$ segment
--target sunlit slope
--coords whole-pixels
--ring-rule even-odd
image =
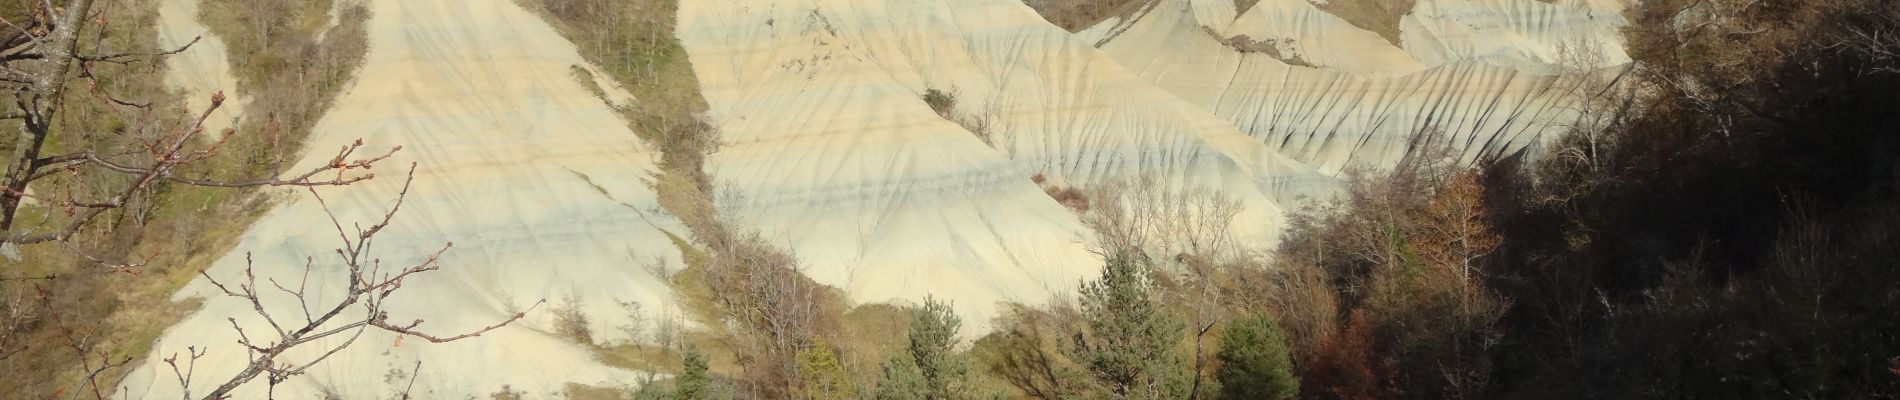
[[[1553,72],[1551,68],[1560,61],[1562,49],[1569,47],[1569,51],[1594,54],[1590,59],[1599,68],[1629,63],[1619,30],[1627,24],[1622,14],[1628,0],[1419,0],[1409,15],[1401,20],[1402,43],[1406,51],[1428,65],[1441,65],[1465,61],[1478,61],[1546,74]]]
[[[237,83],[227,59],[227,49],[221,40],[210,34],[208,29],[197,21],[199,13],[198,0],[160,0],[158,4],[158,34],[156,38],[159,48],[170,51],[190,46],[185,51],[164,58],[166,75],[165,83],[185,96],[185,103],[194,114],[208,108],[212,94],[222,91],[234,100],[226,102],[205,121],[206,132],[216,133],[232,126],[232,122],[241,114],[245,100],[241,93],[236,93]]]
[[[1218,115],[1268,147],[1333,174],[1349,166],[1385,167],[1397,162],[1420,131],[1438,130],[1465,159],[1522,151],[1562,131],[1576,116],[1578,79],[1557,77],[1560,47],[1591,48],[1588,68],[1613,67],[1626,61],[1611,32],[1623,22],[1609,6],[1526,0],[1424,0],[1402,22],[1403,49],[1385,42],[1375,34],[1356,28],[1302,0],[1266,0],[1237,16],[1230,0],[1162,0],[1154,9],[1112,36],[1098,29],[1083,32],[1105,42],[1102,50],[1145,80]],[[1277,47],[1273,53],[1241,48],[1235,39],[1245,34],[1245,42],[1263,42]],[[1586,39],[1609,40],[1593,46],[1577,46]],[[1613,78],[1614,69],[1596,73]]]
[[[571,45],[535,17],[507,0],[405,0],[372,2],[371,49],[357,80],[313,131],[302,165],[324,162],[341,146],[362,137],[369,152],[400,145],[405,149],[376,169],[377,179],[343,188],[319,189],[344,225],[370,224],[395,200],[407,164],[417,162],[415,183],[393,226],[379,236],[374,255],[390,266],[410,265],[450,241],[455,245],[442,260],[443,270],[411,278],[388,304],[391,320],[423,319],[423,331],[452,335],[500,321],[545,299],[575,298],[595,324],[594,331],[610,340],[625,317],[616,301],[638,301],[655,311],[672,301],[667,285],[640,267],[653,257],[678,254],[655,224],[665,218],[641,213],[655,207],[654,194],[641,183],[653,168],[652,156],[609,108],[569,76],[570,66],[584,62]],[[349,348],[274,391],[279,398],[379,398],[393,391],[419,359],[424,362],[414,390],[418,398],[484,398],[505,384],[534,395],[552,394],[564,383],[634,383],[631,373],[602,366],[583,348],[550,333],[550,316],[545,307],[520,323],[469,340],[437,345],[370,331]],[[306,193],[286,192],[288,201],[255,224],[236,248],[255,256],[259,281],[298,282],[306,256],[317,261],[308,290],[334,302],[344,283],[333,249],[340,243],[329,219]],[[235,318],[255,340],[267,340],[270,331],[243,301],[219,295],[201,280],[177,295],[208,297],[203,309],[167,332],[149,359],[158,360],[193,345],[210,351],[198,364],[192,393],[201,394],[245,366],[245,355],[227,318]],[[176,398],[179,388],[168,366],[150,361],[132,373],[124,385],[132,398]],[[246,254],[234,251],[208,271],[225,282],[241,281]],[[265,286],[267,309],[284,319],[302,319],[293,300]],[[341,338],[309,345],[285,359],[308,360]],[[263,398],[266,380],[260,378],[236,394],[240,398]]]
[[[1603,35],[1621,23],[1613,5],[1561,0],[1423,0],[1399,21],[1398,44],[1300,0],[1263,0],[1241,13],[1230,0],[1158,0],[1155,6],[1074,34],[1055,27],[1016,0],[725,0],[681,2],[678,31],[725,144],[707,165],[721,219],[791,251],[816,281],[842,288],[857,302],[914,301],[930,295],[954,301],[970,335],[982,333],[1002,302],[1039,303],[1068,293],[1101,268],[1082,217],[1045,194],[1031,176],[1042,175],[1048,185],[1094,187],[1146,178],[1166,187],[1207,187],[1243,202],[1234,232],[1251,246],[1269,246],[1282,227],[1282,214],[1303,196],[1330,196],[1346,166],[1389,166],[1408,150],[1417,131],[1437,128],[1467,158],[1531,150],[1575,117],[1575,79],[1554,77],[1562,43]],[[656,257],[678,259],[668,231],[684,233],[660,208],[646,184],[658,156],[570,73],[584,61],[564,38],[509,0],[373,0],[369,60],[308,140],[303,165],[326,161],[338,146],[363,137],[368,152],[404,145],[373,182],[320,190],[346,225],[379,216],[396,196],[404,166],[419,163],[415,186],[394,227],[381,235],[377,256],[394,265],[413,262],[452,240],[443,270],[412,279],[391,307],[392,319],[424,319],[426,332],[457,333],[499,321],[540,301],[575,299],[600,340],[612,340],[626,317],[617,303],[636,300],[648,310],[668,309],[676,299],[664,282],[643,267]],[[523,322],[471,340],[445,344],[406,343],[376,332],[276,392],[285,397],[379,398],[418,360],[425,362],[416,384],[419,398],[485,398],[505,384],[536,396],[553,396],[564,382],[628,384],[633,373],[603,366],[582,346],[551,334],[551,313],[536,312]],[[318,261],[312,292],[340,292],[331,223],[308,194],[284,190],[285,203],[255,225],[237,248],[254,253],[262,280],[295,281],[307,256]],[[227,318],[236,318],[251,334],[266,332],[248,306],[198,281],[178,296],[210,298],[203,310],[167,332],[151,360],[208,344],[199,376],[227,377],[246,361]],[[125,381],[131,398],[172,398],[179,388],[163,363],[147,363]],[[220,86],[222,59],[174,63],[181,89],[201,91]],[[233,252],[209,272],[228,282],[242,276],[245,254]],[[921,98],[932,89],[954,96],[947,120]],[[1602,67],[1625,62],[1616,43],[1604,43],[1594,57]],[[300,316],[287,296],[267,295],[273,313]],[[608,83],[616,102],[639,101]],[[260,397],[261,380],[238,397]]]
[[[1151,176],[1166,185],[1209,186],[1246,201],[1245,222],[1254,237],[1268,236],[1281,214],[1279,203],[1311,187],[1326,187],[1330,180],[1250,139],[1223,119],[1142,81],[1080,39],[1045,22],[1028,7],[1011,0],[947,2],[929,0],[851,1],[750,0],[682,3],[679,31],[727,145],[714,157],[710,172],[735,195],[726,201],[736,221],[795,251],[818,282],[844,287],[857,301],[916,300],[928,294],[956,300],[968,320],[986,326],[996,301],[1041,302],[1099,270],[1099,258],[1087,251],[1088,234],[1076,215],[1046,196],[1030,178],[1039,172],[1056,184],[1090,186]],[[990,146],[974,130],[940,117],[919,97],[931,88],[955,94],[954,116],[987,121]]]

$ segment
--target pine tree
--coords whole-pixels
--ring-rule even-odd
[[[1295,374],[1289,352],[1287,338],[1274,318],[1265,314],[1232,321],[1223,332],[1219,350],[1215,355],[1221,364],[1214,377],[1220,384],[1221,399],[1293,399],[1299,392],[1299,382]]]
[[[710,398],[710,379],[707,362],[695,346],[689,346],[682,358],[683,371],[676,379],[672,398],[676,400],[701,400]]]
[[[957,399],[966,398],[970,388],[969,362],[961,355],[956,353],[956,335],[961,326],[961,321],[948,303],[937,301],[933,298],[926,298],[924,307],[914,311],[909,338],[910,355],[923,376],[927,391],[926,397],[932,399]]]
[[[795,397],[801,399],[848,399],[856,397],[856,390],[839,360],[835,349],[822,338],[815,338],[808,348],[798,353],[796,363],[802,383],[796,390]]]
[[[975,388],[970,375],[970,363],[966,356],[956,352],[956,335],[961,326],[961,319],[955,315],[950,304],[927,297],[922,308],[912,310],[912,321],[908,337],[907,353],[895,356],[884,364],[884,380],[877,393],[879,399],[911,399],[954,400],[971,398]]]
[[[875,400],[926,400],[927,386],[925,379],[922,373],[908,355],[899,354],[882,364],[882,376],[874,396]]]
[[[1128,255],[1110,256],[1099,281],[1084,282],[1080,290],[1082,314],[1088,331],[1073,335],[1072,344],[1061,349],[1067,356],[1083,366],[1114,398],[1177,399],[1186,397],[1188,386],[1179,346],[1183,328],[1180,322],[1163,312],[1149,296],[1151,284],[1146,276],[1148,270]]]

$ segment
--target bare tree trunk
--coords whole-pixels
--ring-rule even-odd
[[[1213,322],[1209,322],[1199,329],[1195,337],[1195,365],[1192,385],[1189,393],[1188,400],[1196,400],[1203,381],[1205,363],[1203,340],[1207,332],[1211,329],[1214,324]]]
[[[33,50],[41,59],[42,66],[32,73],[38,74],[31,85],[15,93],[24,123],[12,154],[12,162],[5,177],[6,193],[0,193],[0,231],[10,231],[30,178],[41,166],[38,160],[42,147],[50,133],[50,128],[59,109],[73,60],[82,22],[92,6],[92,0],[70,0],[51,33],[37,40],[42,43]],[[55,10],[43,10],[50,18]]]

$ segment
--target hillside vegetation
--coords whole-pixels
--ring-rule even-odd
[[[1356,27],[1376,33],[1395,46],[1401,46],[1400,31],[1401,19],[1410,13],[1416,0],[1331,0],[1322,2],[1315,2],[1319,9],[1337,16]]]
[[[275,201],[266,190],[208,187],[160,182],[136,194],[129,206],[113,210],[63,244],[20,246],[18,260],[0,259],[0,316],[0,375],[0,385],[27,397],[104,392],[126,372],[125,367],[143,360],[161,331],[196,307],[192,302],[173,303],[170,296],[235,244],[238,236]],[[231,47],[233,62],[241,87],[224,89],[231,102],[248,100],[248,112],[233,134],[219,146],[220,156],[181,166],[177,173],[182,176],[253,177],[271,172],[273,159],[298,155],[302,139],[361,62],[367,39],[363,29],[368,13],[360,6],[336,7],[329,1],[209,1],[204,2],[200,19]],[[146,131],[185,128],[188,118],[206,110],[185,110],[180,98],[163,87],[164,67],[158,55],[122,62],[91,62],[82,72],[98,83],[88,90],[70,90],[49,148],[59,151],[94,151],[107,155],[137,149]],[[176,50],[155,48],[157,1],[114,1],[94,8],[101,23],[81,31],[85,50],[94,53],[120,52],[150,54]],[[75,173],[34,187],[78,195],[126,184],[130,176]],[[57,208],[28,206],[20,214],[35,216],[25,229],[46,229],[64,223]],[[17,22],[22,15],[6,9],[0,16]],[[223,132],[206,132],[204,136],[219,137]],[[106,265],[131,265],[135,268],[111,268]]]
[[[1346,169],[1340,194],[1293,206],[1276,244],[1241,239],[1243,202],[1217,190],[1150,177],[1114,182],[1053,181],[1040,172],[1028,178],[1089,232],[1083,245],[1100,257],[1101,271],[1074,282],[1040,282],[1065,295],[1010,304],[970,342],[958,305],[927,296],[920,304],[853,304],[845,292],[807,277],[800,257],[720,215],[724,190],[706,165],[722,143],[676,30],[680,0],[516,0],[573,42],[588,62],[565,70],[618,114],[660,161],[646,180],[671,223],[663,231],[684,266],[647,266],[672,287],[682,314],[645,319],[641,304],[628,302],[627,341],[603,342],[573,297],[550,305],[550,335],[587,351],[607,365],[648,373],[634,382],[568,383],[561,393],[525,393],[497,381],[493,399],[563,396],[579,399],[989,399],[1892,398],[1900,391],[1900,164],[1900,40],[1900,4],[1887,0],[1649,0],[1630,6],[1625,37],[1632,70],[1611,83],[1587,68],[1564,68],[1562,82],[1585,82],[1583,117],[1546,149],[1463,160],[1438,127],[1419,130],[1391,169]],[[145,356],[158,333],[194,306],[170,302],[170,295],[217,257],[274,201],[266,191],[159,184],[58,245],[1,247],[0,294],[0,385],[25,398],[109,397],[125,366]],[[275,170],[278,154],[293,154],[365,57],[367,9],[354,2],[279,0],[204,0],[202,21],[228,44],[247,112],[219,158],[181,170],[181,175],[250,175]],[[156,62],[87,64],[97,87],[70,91],[61,134],[49,146],[61,150],[138,148],[138,127],[184,125],[179,98],[163,89]],[[104,8],[87,45],[154,54],[150,0],[128,0]],[[1048,21],[1071,32],[1155,4],[1146,1],[1027,0]],[[1321,8],[1398,45],[1398,26],[1413,1],[1332,0]],[[120,184],[124,176],[74,174],[33,189],[59,193]],[[82,206],[25,205],[28,229],[58,226]],[[920,99],[945,118],[960,123],[955,92],[931,88]],[[123,112],[108,96],[147,102],[160,112]],[[0,3],[0,18],[26,21],[31,15]]]
[[[1082,30],[1113,17],[1125,17],[1135,14],[1142,8],[1151,6],[1156,3],[1151,0],[1024,0],[1024,2],[1053,24],[1066,30],[1073,32]]]
[[[1291,372],[1298,385],[1245,381],[1275,398],[1361,399],[1393,398],[1881,398],[1900,390],[1900,271],[1891,267],[1900,220],[1900,140],[1894,136],[1899,43],[1882,39],[1900,30],[1900,5],[1868,0],[1781,2],[1680,0],[1646,2],[1631,9],[1627,37],[1636,72],[1615,89],[1592,93],[1591,120],[1576,125],[1541,158],[1505,157],[1455,165],[1424,131],[1392,171],[1348,170],[1346,195],[1296,210],[1283,241],[1267,259],[1211,257],[1136,240],[1110,260],[1110,271],[1133,256],[1151,278],[1127,284],[1146,296],[1118,298],[1121,304],[1157,303],[1169,312],[1097,308],[1084,292],[1080,306],[1021,307],[973,350],[989,373],[1010,384],[1018,396],[1038,398],[1181,398],[1180,391],[1132,393],[1125,387],[1174,388],[1184,384],[1195,399],[1229,391],[1220,371],[1244,367],[1262,379]],[[1273,315],[1279,324],[1234,325],[1284,335],[1286,347],[1262,361],[1238,365],[1178,354],[1204,351],[1221,326],[1253,312]],[[1130,341],[1125,329],[1102,323],[1120,312],[1166,320],[1181,342]],[[1110,364],[1084,350],[1106,346],[1135,355]],[[1139,230],[1177,237],[1183,230]]]
[[[633,132],[660,153],[661,163],[648,184],[658,193],[661,208],[682,223],[688,232],[671,233],[687,264],[669,278],[691,320],[707,328],[661,341],[673,344],[644,352],[638,343],[593,347],[606,358],[618,358],[628,367],[697,373],[671,380],[648,382],[635,391],[603,391],[607,397],[667,398],[675,393],[708,398],[846,398],[862,392],[850,377],[873,375],[901,332],[884,329],[845,330],[844,324],[865,329],[908,320],[909,311],[880,305],[853,308],[839,289],[819,284],[800,273],[800,260],[755,234],[733,230],[720,218],[714,203],[716,186],[705,170],[705,159],[721,146],[718,131],[702,119],[707,108],[683,48],[674,34],[678,3],[668,0],[614,1],[580,0],[521,1],[520,5],[541,14],[634,99],[628,104],[612,104]],[[576,75],[587,85],[598,85],[577,66]],[[567,397],[582,398],[578,391],[569,390]]]
[[[1873,0],[1778,2],[1680,0],[1646,2],[1629,10],[1628,44],[1636,69],[1614,88],[1590,92],[1589,121],[1577,124],[1538,159],[1513,154],[1460,164],[1432,130],[1421,131],[1393,170],[1348,170],[1345,194],[1296,209],[1282,243],[1267,250],[1225,237],[1236,204],[1218,193],[1137,182],[1078,190],[1091,206],[1075,209],[1095,233],[1093,247],[1107,258],[1101,277],[1076,284],[1077,296],[1043,306],[1015,305],[969,348],[927,357],[972,365],[976,390],[934,395],[914,378],[916,361],[888,365],[879,377],[850,373],[847,385],[826,371],[829,355],[800,356],[788,391],[724,391],[735,398],[977,398],[1000,391],[1017,398],[1544,398],[1868,398],[1899,392],[1900,278],[1891,265],[1900,213],[1893,205],[1900,188],[1900,120],[1894,117],[1898,44],[1882,39],[1900,29],[1900,6]],[[1340,2],[1328,8],[1373,31],[1396,27],[1402,3]],[[847,343],[813,340],[844,355],[859,351]]]

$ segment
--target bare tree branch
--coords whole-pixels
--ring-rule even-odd
[[[135,156],[148,165],[139,166],[113,160],[89,150],[34,159],[27,162],[31,174],[14,178],[13,184],[0,187],[0,195],[13,202],[30,198],[46,202],[51,206],[89,209],[74,214],[69,223],[59,229],[48,232],[21,232],[7,231],[0,235],[0,243],[30,244],[53,241],[65,241],[105,210],[124,207],[134,195],[160,181],[165,181],[197,186],[236,188],[270,186],[342,186],[374,178],[374,174],[348,175],[351,171],[372,169],[375,163],[386,160],[402,149],[399,145],[383,153],[365,158],[349,159],[364,145],[360,139],[340,149],[332,159],[303,173],[286,177],[278,169],[271,176],[233,180],[223,180],[179,177],[175,171],[180,166],[205,160],[217,155],[219,148],[229,137],[229,133],[203,148],[187,151],[187,147],[203,130],[204,122],[226,99],[220,91],[212,95],[212,105],[198,115],[192,126],[149,141],[145,144],[143,153],[131,152],[121,153],[117,156]],[[135,178],[133,182],[108,198],[97,200],[85,200],[31,195],[24,190],[28,183],[63,172],[70,172],[86,166],[97,166],[97,170],[130,175]],[[5,216],[7,225],[11,223],[15,209],[8,209]],[[334,173],[335,178],[323,179],[318,176]],[[38,169],[49,166],[53,168],[42,171]]]
[[[278,291],[294,298],[303,316],[302,322],[286,323],[274,315],[261,297],[252,259],[247,253],[244,281],[233,284],[219,281],[203,270],[199,274],[225,295],[247,301],[254,313],[270,326],[270,339],[261,342],[231,317],[232,328],[239,334],[238,343],[246,348],[250,361],[247,367],[206,394],[202,399],[223,399],[239,387],[261,375],[273,387],[332,357],[355,343],[365,332],[374,330],[441,343],[475,337],[511,324],[525,317],[527,311],[520,312],[493,324],[455,334],[431,334],[418,329],[425,321],[418,319],[405,323],[392,323],[385,304],[401,289],[403,281],[412,276],[440,269],[439,259],[454,244],[448,243],[416,264],[386,271],[380,260],[369,256],[375,237],[389,226],[405,200],[414,176],[414,163],[392,206],[374,224],[346,229],[321,195],[311,188],[310,192],[333,224],[343,245],[335,250],[348,283],[342,298],[332,303],[313,307],[314,294],[306,291],[312,262],[306,261],[304,274],[294,291],[271,278],[266,280]],[[291,350],[328,337],[345,337],[340,343],[330,344],[314,357],[303,361],[288,361],[282,356]],[[183,386],[191,383],[190,371],[176,372],[175,355],[166,361],[174,364],[174,372]],[[528,312],[542,305],[543,301],[535,304]]]

